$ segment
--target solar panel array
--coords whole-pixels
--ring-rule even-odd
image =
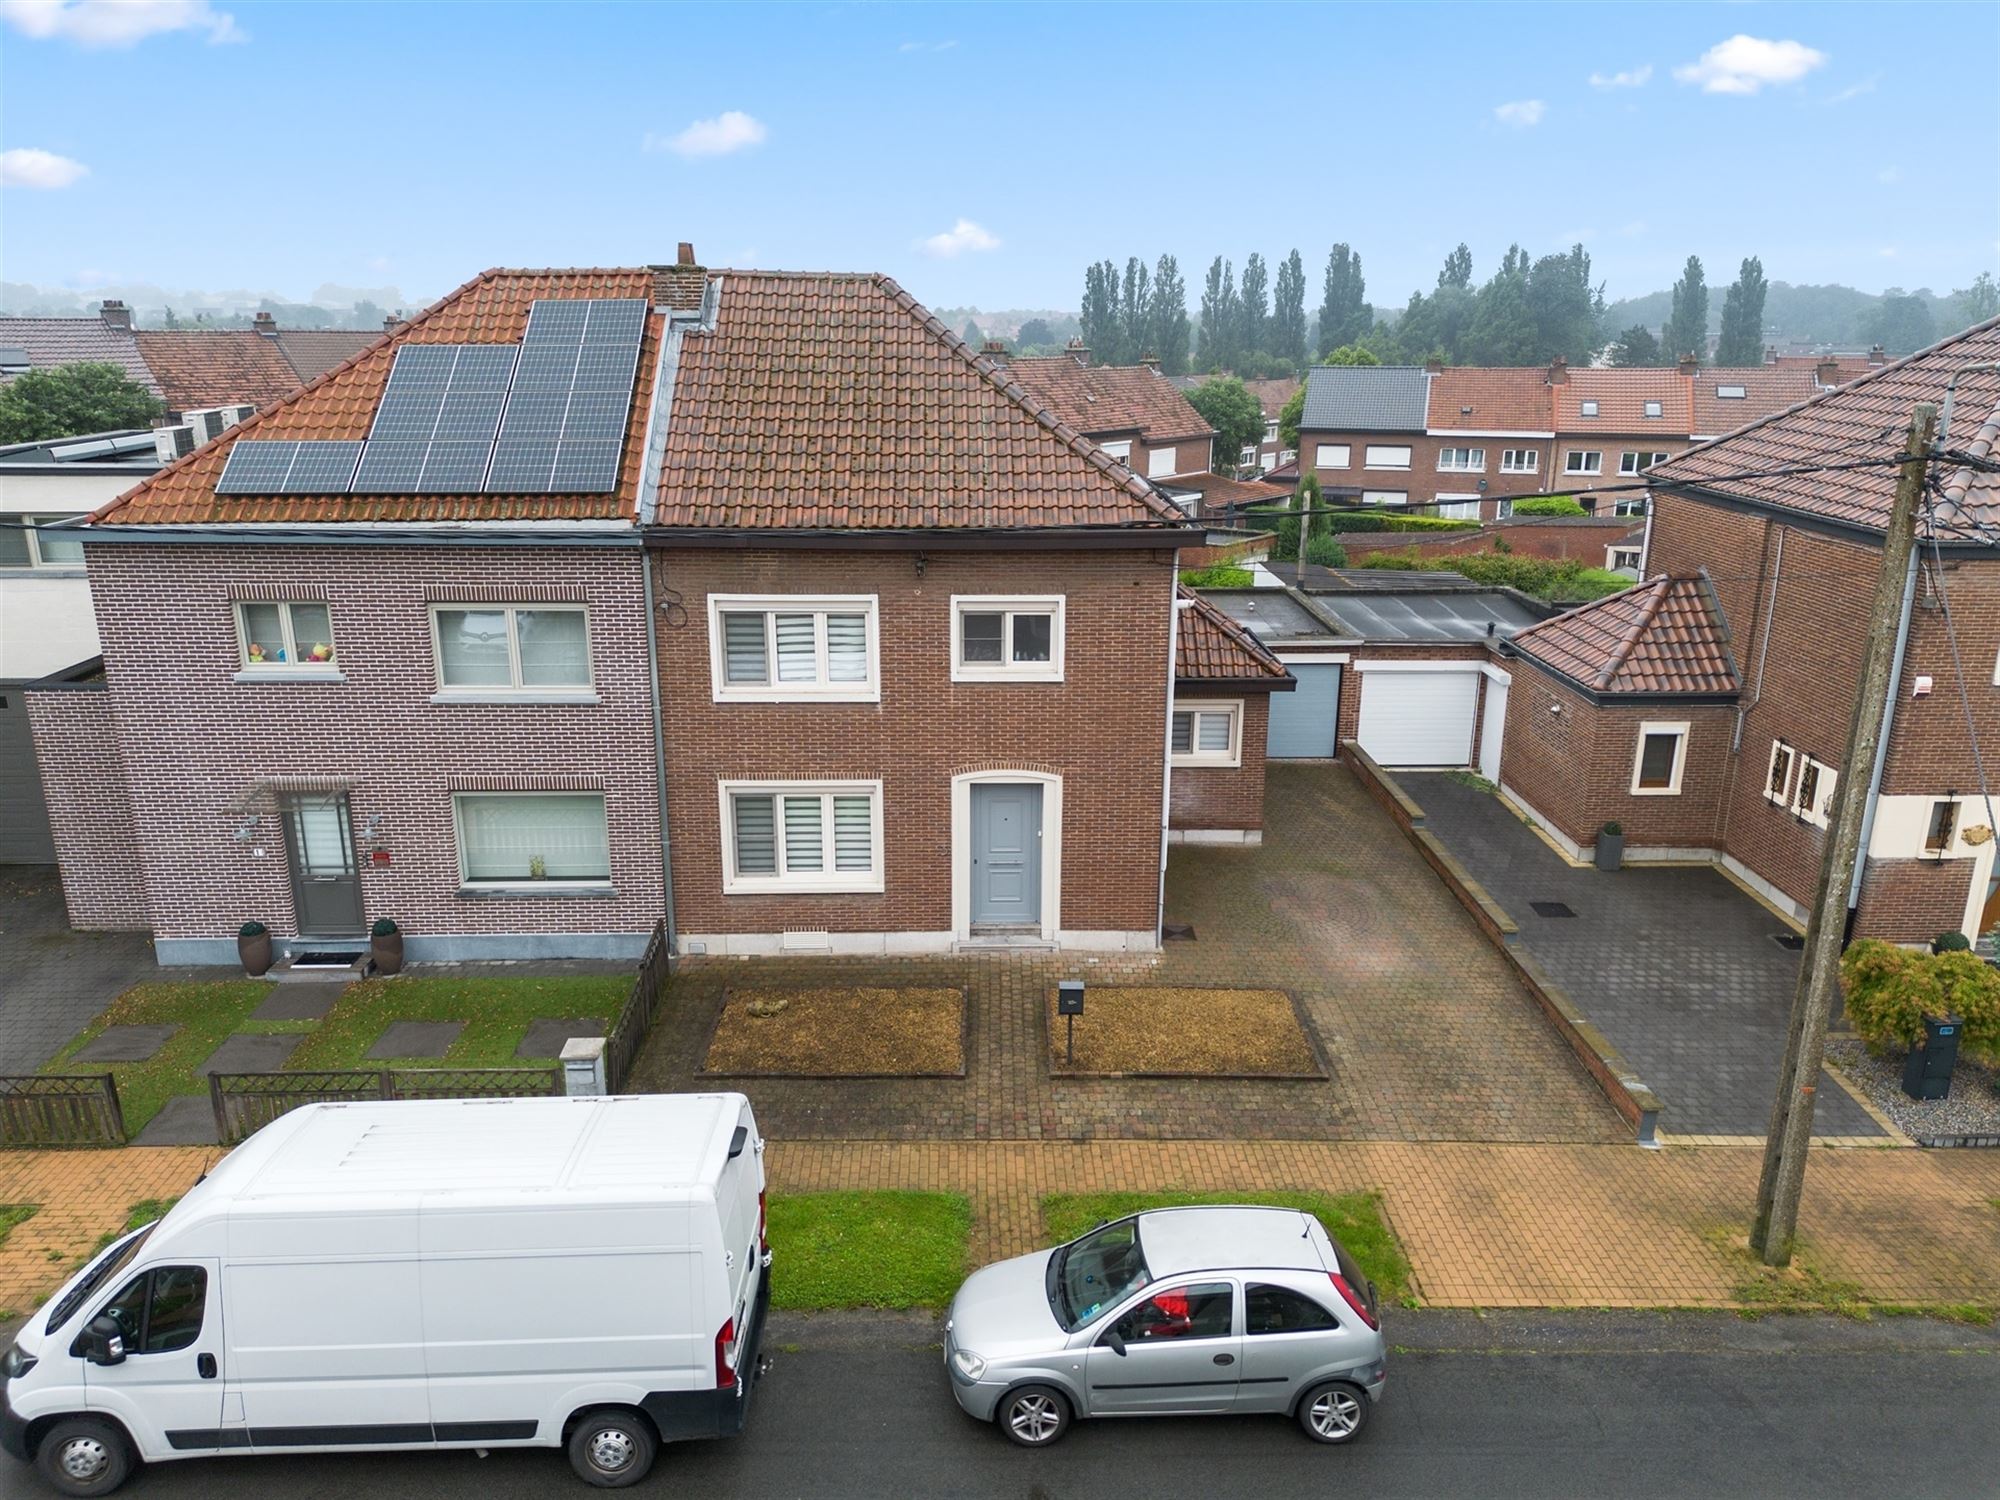
[[[238,441],[232,446],[216,494],[316,493],[320,494],[605,493],[616,489],[648,304],[644,299],[538,299],[532,304],[525,336],[519,345],[401,345],[366,441]]]

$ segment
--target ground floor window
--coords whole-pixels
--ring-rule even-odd
[[[1782,808],[1789,804],[1794,766],[1797,758],[1793,749],[1782,741],[1773,740],[1767,773],[1766,798]]]
[[[469,885],[535,882],[603,883],[610,879],[605,799],[602,793],[506,793],[457,793],[454,798],[462,882]]]
[[[1238,702],[1187,704],[1175,709],[1172,716],[1171,763],[1177,766],[1240,766],[1242,704]]]
[[[1641,725],[1635,760],[1631,791],[1634,795],[1673,795],[1680,791],[1689,725],[1682,723],[1647,723]]]
[[[802,783],[724,782],[720,789],[725,893],[877,891],[884,889],[880,782]]]

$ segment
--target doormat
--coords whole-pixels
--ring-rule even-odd
[[[1192,924],[1178,923],[1165,923],[1163,927],[1163,940],[1168,941],[1196,941],[1196,931]]]
[[[294,969],[311,968],[344,969],[352,967],[360,956],[359,952],[337,952],[313,950],[294,955],[289,966]]]
[[[1771,933],[1772,940],[1780,947],[1790,951],[1802,951],[1805,945],[1804,936],[1789,932]]]
[[[1572,918],[1577,915],[1567,904],[1555,901],[1530,901],[1530,906],[1537,915],[1546,918]]]

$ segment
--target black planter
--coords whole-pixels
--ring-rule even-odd
[[[253,936],[239,934],[237,941],[240,961],[246,973],[252,977],[261,976],[269,970],[273,961],[273,943],[271,934],[267,931]]]
[[[1622,831],[1615,833],[1600,830],[1594,848],[1594,863],[1600,871],[1618,871],[1622,865],[1624,838]]]

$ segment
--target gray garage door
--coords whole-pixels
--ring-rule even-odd
[[[25,701],[20,682],[0,682],[0,864],[54,864],[56,860],[31,741]]]
[[[1334,664],[1303,665],[1292,663],[1289,668],[1299,682],[1294,692],[1271,694],[1267,756],[1275,758],[1328,758],[1334,756],[1342,667]]]

